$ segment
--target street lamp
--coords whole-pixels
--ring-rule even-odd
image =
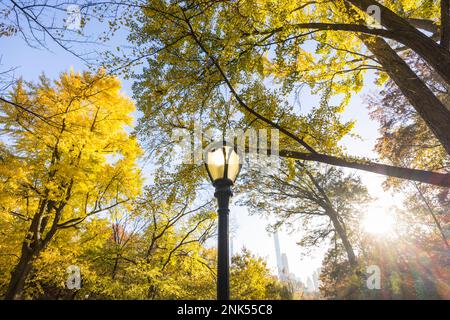
[[[224,141],[212,145],[205,151],[205,166],[212,183],[215,188],[214,196],[218,199],[218,253],[217,276],[217,300],[229,300],[230,295],[229,290],[229,200],[232,195],[231,187],[234,183],[238,175],[241,168],[240,157],[236,150],[228,142]]]

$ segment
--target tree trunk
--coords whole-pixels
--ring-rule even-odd
[[[440,44],[445,50],[449,50],[450,46],[450,1],[448,0],[441,0],[441,31]]]
[[[111,278],[114,280],[115,279],[118,267],[119,259],[119,254],[118,256],[117,254],[115,259],[113,268]]]
[[[41,235],[41,231],[46,227],[43,222],[47,223],[48,219],[41,219],[45,210],[48,210],[47,215],[54,204],[46,200],[42,200],[39,205],[38,210],[34,216],[30,225],[26,236],[22,244],[21,255],[19,261],[12,272],[11,277],[5,297],[5,300],[17,300],[21,299],[26,280],[32,268],[32,264],[34,260],[44,248],[45,248],[53,234],[49,233],[44,240],[40,239]]]
[[[395,82],[402,92],[443,146],[449,155],[450,153],[450,132],[449,128],[450,120],[450,112],[445,106],[416,74],[411,69],[408,65],[383,39],[360,34],[361,39],[381,64],[391,79]]]
[[[355,269],[358,267],[358,263],[353,248],[343,227],[338,218],[338,214],[337,213],[333,208],[329,208],[325,213],[329,216],[338,235],[341,240],[347,254],[349,262],[352,268]]]
[[[18,263],[15,267],[12,273],[8,288],[5,295],[5,300],[18,300],[22,298],[23,289],[24,289],[25,282],[32,268],[32,263],[35,256],[36,256],[34,252],[29,248],[27,243],[22,244],[22,250],[20,259]]]
[[[367,8],[374,5],[380,8],[381,14],[381,24],[389,30],[394,32],[401,38],[401,42],[413,50],[426,60],[444,80],[448,84],[450,85],[450,52],[415,28],[406,20],[392,11],[382,5],[378,1],[372,0],[346,0],[364,12],[367,12]]]
[[[355,271],[358,266],[358,263],[352,246],[349,240],[346,232],[342,224],[339,220],[339,216],[338,212],[334,209],[332,204],[326,192],[318,182],[311,172],[307,170],[305,170],[306,173],[315,187],[319,192],[322,196],[324,201],[325,201],[323,205],[321,205],[325,210],[326,215],[330,218],[333,224],[334,228],[342,242],[346,251],[350,265]]]

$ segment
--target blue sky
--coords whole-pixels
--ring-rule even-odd
[[[49,42],[50,50],[30,48],[20,37],[0,37],[0,50],[1,62],[0,71],[12,67],[18,67],[14,72],[16,78],[20,76],[27,80],[36,80],[43,71],[50,78],[57,78],[61,72],[68,71],[71,67],[76,71],[86,70],[84,63],[69,53]],[[256,216],[250,216],[245,208],[232,206],[232,221],[234,230],[233,245],[235,252],[244,246],[253,252],[267,259],[269,266],[276,275],[276,263],[273,239],[266,231],[268,221]],[[354,132],[361,136],[361,140],[345,138],[343,144],[351,155],[375,158],[376,154],[372,151],[377,135],[377,123],[370,119],[363,96],[378,89],[373,84],[374,75],[369,73],[366,77],[366,86],[359,94],[354,96],[343,115],[344,120],[357,120]],[[321,264],[324,248],[318,248],[305,258],[301,256],[301,250],[295,243],[300,240],[300,235],[295,233],[290,234],[283,230],[280,234],[281,251],[288,255],[290,271],[305,281]],[[383,203],[379,205],[387,210],[388,206],[399,202],[400,198],[393,197],[382,190],[381,185],[384,178],[376,174],[360,173],[364,182],[373,196],[378,197],[383,197]],[[305,92],[301,97],[302,106],[308,109],[317,103],[317,97],[312,96]],[[127,95],[132,96],[131,81],[122,79],[123,90]],[[111,48],[115,47],[116,43],[111,43]]]

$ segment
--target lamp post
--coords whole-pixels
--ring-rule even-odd
[[[217,300],[229,300],[230,295],[229,290],[229,200],[232,194],[231,188],[235,181],[239,173],[241,167],[239,155],[233,147],[225,141],[210,145],[205,154],[205,166],[212,183],[215,188],[214,196],[217,198],[218,206],[218,253],[217,276]]]

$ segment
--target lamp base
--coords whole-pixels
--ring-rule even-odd
[[[214,182],[215,191],[214,195],[217,199],[218,203],[218,243],[217,288],[217,300],[229,300],[230,296],[229,283],[229,200],[232,195],[231,187],[234,183],[228,179],[221,179]]]

